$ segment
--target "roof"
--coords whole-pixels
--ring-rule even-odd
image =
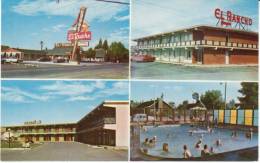
[[[182,28],[170,31],[154,34],[147,36],[134,39],[132,40],[135,41],[141,40],[143,39],[147,39],[158,36],[171,34],[181,32],[197,30],[202,29],[211,29],[225,31],[241,33],[249,35],[253,35],[258,36],[258,32],[242,30],[240,29],[228,28],[220,27],[205,25],[196,25],[198,26],[194,26],[187,28]]]
[[[21,51],[11,48],[7,48],[9,49],[2,50],[2,52],[6,52],[17,53],[23,53]]]
[[[73,48],[74,47],[56,47],[52,49],[47,51],[47,55],[52,55],[63,56],[64,54],[64,56],[68,55],[72,52]]]
[[[35,124],[21,125],[17,125],[7,126],[3,126],[1,127],[8,128],[20,127],[24,127],[39,126],[51,126],[66,125],[76,125],[76,123],[58,123],[56,124]]]
[[[135,109],[136,109],[139,110],[137,109],[151,108],[155,108],[153,107],[158,108],[159,106],[159,99],[155,100],[152,100],[144,102],[138,105]],[[164,101],[162,99],[163,104],[168,108],[166,109],[175,109],[173,107]]]
[[[195,103],[188,104],[187,108],[191,110],[207,110],[207,109],[204,104],[200,101],[199,101]]]
[[[112,105],[116,105],[129,104],[129,101],[119,100],[120,101],[115,101],[105,100],[107,101],[103,101],[100,105],[97,106],[91,111],[78,121],[77,123],[79,123],[94,112],[102,107],[102,108],[111,109],[115,107],[107,106],[104,105],[110,105],[108,104]]]
[[[38,50],[30,49],[26,49],[14,48],[24,53],[25,54],[41,55],[45,55],[46,53],[46,51],[44,50]]]

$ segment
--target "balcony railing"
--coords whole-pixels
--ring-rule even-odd
[[[156,44],[146,45],[135,46],[132,48],[139,49],[154,49],[158,48],[158,49],[162,48],[166,48],[183,47],[219,47],[232,48],[241,49],[245,49],[258,50],[258,45],[256,44],[248,44],[244,43],[228,42],[221,41],[205,40],[199,40],[195,41],[188,41],[173,43]]]
[[[78,130],[81,130],[89,128],[104,126],[106,124],[114,124],[116,123],[116,119],[113,117],[107,117],[105,118],[98,119],[96,120],[91,122],[87,122],[79,126]]]

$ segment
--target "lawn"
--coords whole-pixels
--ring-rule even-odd
[[[10,144],[10,148],[22,148],[22,143],[18,141],[11,141]],[[8,141],[1,141],[1,148],[9,148],[9,144]]]

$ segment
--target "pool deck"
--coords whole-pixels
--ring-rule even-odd
[[[130,150],[131,148],[130,156],[130,160],[133,161],[257,161],[258,159],[258,146],[256,147],[249,148],[226,152],[212,155],[205,158],[198,157],[189,159],[179,158],[169,158],[157,157],[153,156],[143,153],[141,149],[140,148],[140,127],[137,125],[132,125],[131,128],[131,137]]]

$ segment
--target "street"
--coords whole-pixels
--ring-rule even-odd
[[[115,64],[113,63],[93,64],[90,63],[85,65],[79,66],[75,65],[62,65],[52,64],[54,65],[48,64],[2,64],[1,66],[2,74],[2,78],[50,78],[69,79],[73,78],[88,79],[128,79],[129,69],[128,63],[123,63]]]
[[[30,150],[2,150],[1,153],[1,160],[6,161],[127,161],[128,159],[128,154],[127,150],[116,150],[110,149],[96,148],[89,146],[88,145],[76,142],[61,142],[57,143],[45,143],[44,144]]]

